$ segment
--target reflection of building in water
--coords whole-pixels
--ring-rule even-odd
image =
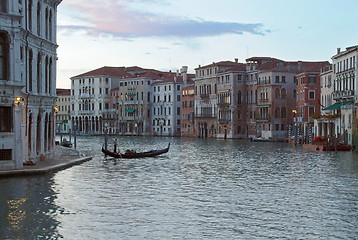
[[[27,200],[26,198],[22,198],[20,199],[12,200],[8,200],[7,203],[9,211],[8,212],[8,217],[7,217],[10,227],[14,229],[18,229],[22,228],[20,226],[22,222],[25,219],[26,215],[26,210],[23,206],[24,204]]]
[[[18,1],[2,0],[0,6],[0,87],[1,91],[0,96],[0,169],[21,169],[25,160],[37,161],[42,155],[48,156],[53,154],[54,136],[54,107],[56,92],[56,51],[57,47],[56,40],[56,17],[57,7],[61,0],[36,0]]]

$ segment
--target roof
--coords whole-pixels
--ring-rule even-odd
[[[203,66],[200,66],[197,68],[195,70],[204,68],[217,66],[222,67],[231,67],[239,65],[237,64],[241,64],[243,63],[239,63],[230,61],[221,61],[219,62],[214,62],[211,64]]]
[[[56,89],[56,92],[57,96],[67,96],[71,95],[71,89]]]
[[[124,67],[111,67],[105,66],[100,68],[81,74],[80,74],[71,78],[89,77],[96,76],[116,76],[121,77],[126,75],[126,71],[125,73],[126,68]]]

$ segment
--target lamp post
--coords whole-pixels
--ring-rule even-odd
[[[106,123],[104,124],[105,128],[104,130],[105,140],[105,150],[107,150],[107,142],[108,144],[107,139],[107,135],[108,123]]]
[[[76,150],[76,142],[77,128],[77,124],[75,121],[74,126],[74,147]]]

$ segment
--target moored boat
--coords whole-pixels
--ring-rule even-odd
[[[250,140],[254,142],[276,142],[276,140],[274,139],[258,138],[251,138]]]
[[[144,152],[138,152],[138,153],[134,151],[128,150],[125,153],[115,152],[108,150],[107,150],[102,147],[102,152],[107,155],[111,157],[118,158],[123,158],[130,159],[137,158],[154,157],[168,152],[170,147],[170,143],[168,143],[168,147],[164,149],[156,150],[152,150]]]

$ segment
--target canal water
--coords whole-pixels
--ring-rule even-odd
[[[83,154],[93,156],[93,160],[56,173],[40,176],[9,178],[0,178],[0,239],[181,239],[358,239],[358,153],[328,153],[308,151],[293,147],[286,143],[254,143],[243,140],[222,140],[178,138],[120,137],[118,141],[122,152],[126,149],[144,150],[165,148],[170,141],[171,147],[169,153],[155,158],[141,159],[117,159],[105,158],[100,151],[103,141],[102,137],[78,137],[77,145]]]

